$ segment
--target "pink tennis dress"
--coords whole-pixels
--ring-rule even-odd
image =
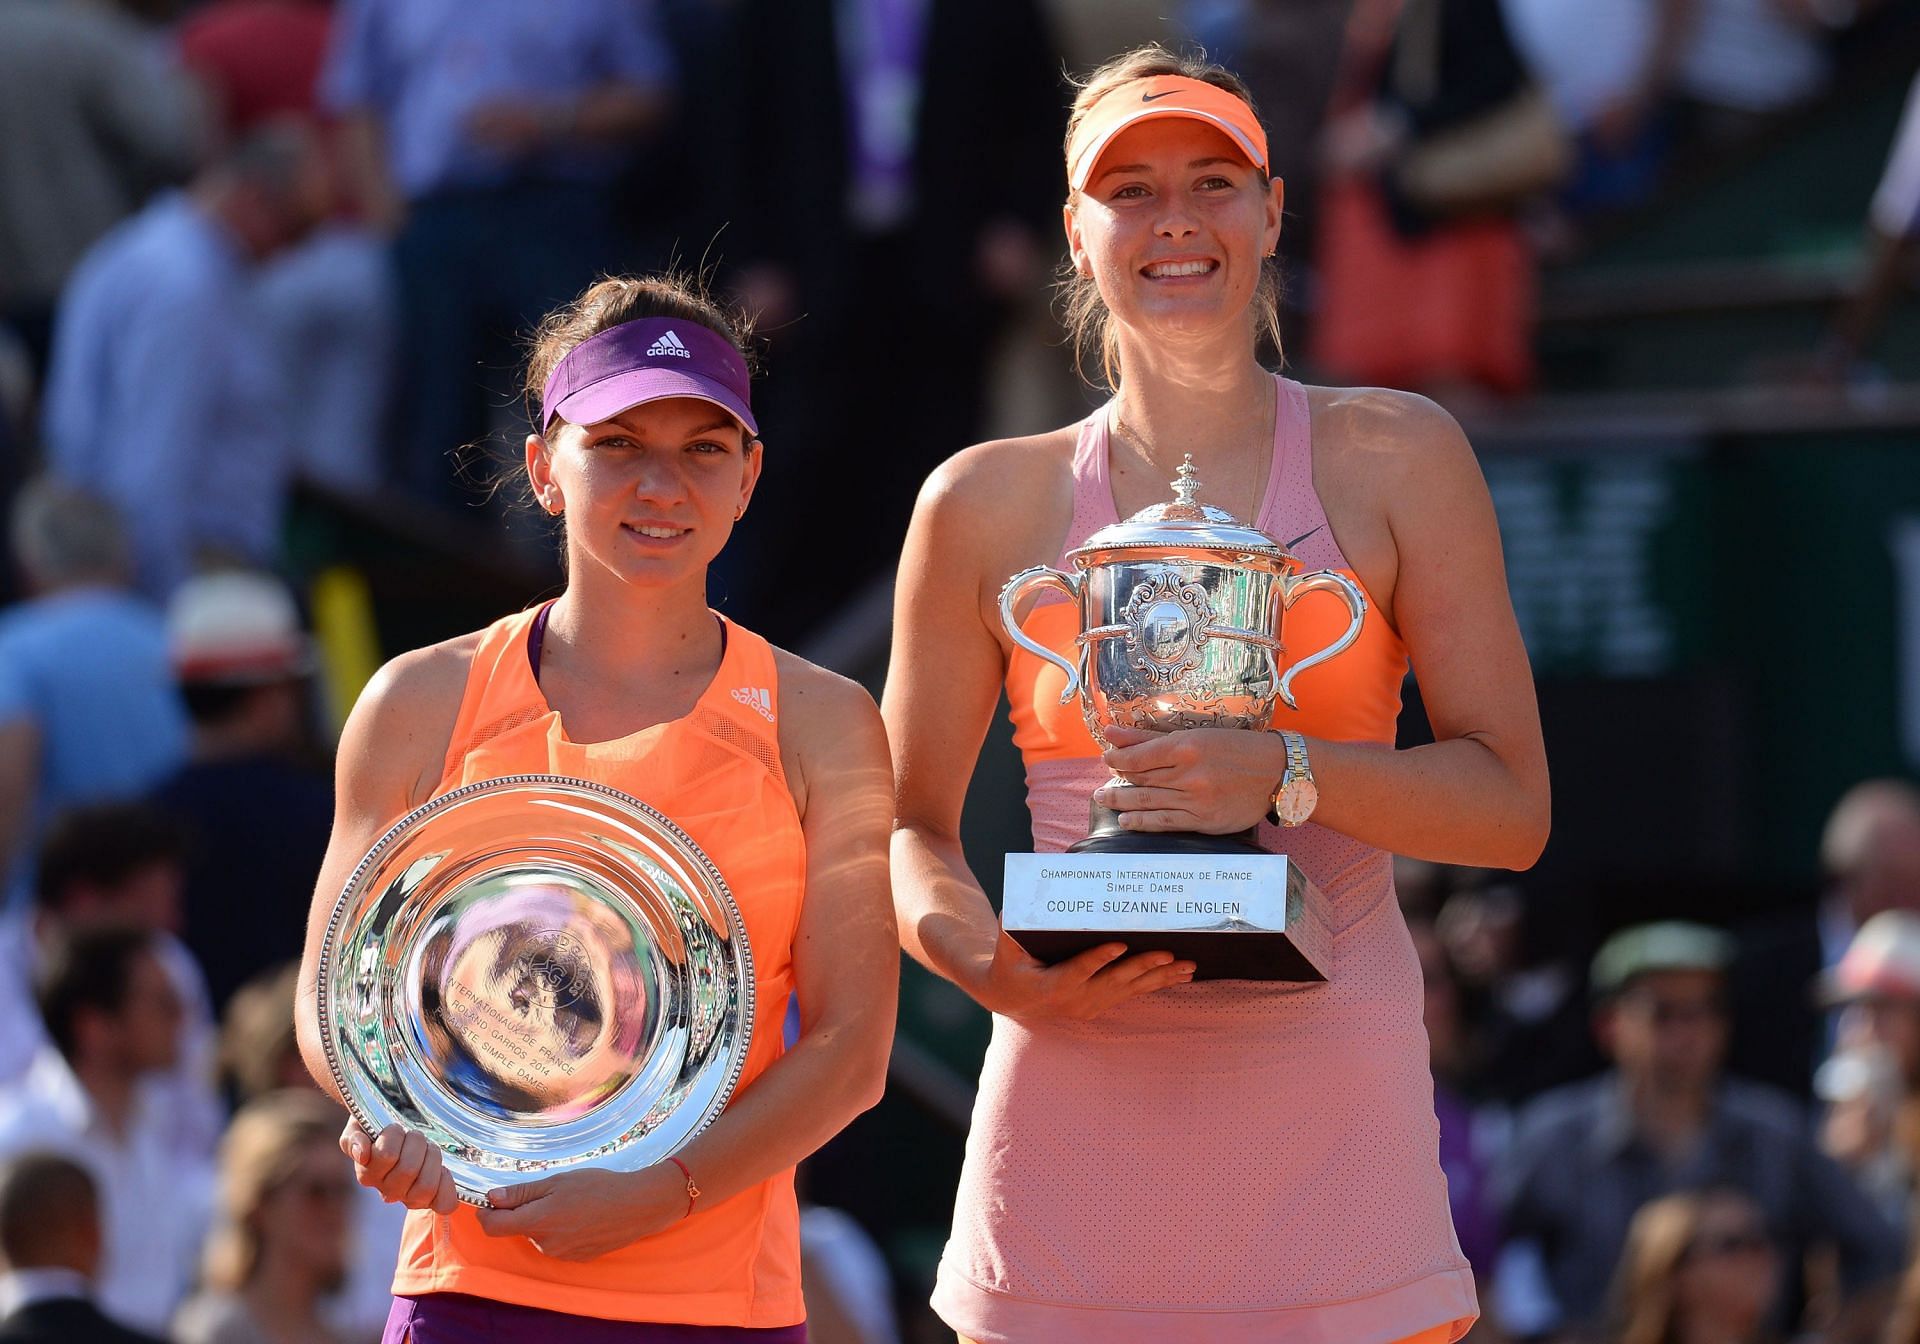
[[[1129,1001],[1090,1022],[1023,1023],[995,1016],[950,1236],[932,1302],[946,1323],[982,1344],[1103,1344],[1258,1341],[1262,1344],[1387,1344],[1430,1331],[1457,1341],[1477,1316],[1473,1278],[1453,1232],[1441,1169],[1418,963],[1394,895],[1389,854],[1310,823],[1293,831],[1261,826],[1261,844],[1294,857],[1327,895],[1335,934],[1331,980],[1309,987],[1225,980],[1179,986]],[[1023,651],[1010,662],[1007,683],[1038,850],[1057,853],[1087,833],[1089,796],[1107,777],[1075,706],[1057,706],[1065,675]],[[1393,745],[1407,650],[1374,609],[1356,646],[1295,680],[1301,710],[1277,709],[1277,723],[1316,738]],[[1273,465],[1257,524],[1314,568],[1349,570],[1312,485],[1310,414],[1304,389],[1281,378]],[[1117,517],[1108,477],[1108,412],[1103,408],[1082,425],[1075,456],[1076,514],[1063,553]],[[1306,595],[1287,616],[1287,653],[1296,658],[1330,643],[1348,621],[1337,597]],[[1070,648],[1077,615],[1059,598],[1029,615],[1026,631],[1049,647]]]

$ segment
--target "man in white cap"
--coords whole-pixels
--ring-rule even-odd
[[[1822,1144],[1899,1225],[1910,1225],[1915,1172],[1920,1170],[1920,913],[1898,909],[1881,911],[1863,924],[1837,966],[1821,980],[1821,998],[1840,1012],[1835,1051],[1815,1075],[1816,1092],[1831,1105],[1822,1134]]]
[[[182,823],[190,843],[185,898],[185,939],[202,963],[217,1012],[240,984],[266,964],[299,956],[306,908],[331,826],[332,794],[326,775],[305,762],[311,646],[286,585],[266,574],[236,571],[205,574],[184,582],[169,605],[169,656],[192,722],[192,758],[154,793],[153,800]]]

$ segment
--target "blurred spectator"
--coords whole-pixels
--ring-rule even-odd
[[[1449,1205],[1462,1250],[1483,1283],[1491,1279],[1501,1240],[1478,1123],[1458,1088],[1473,1066],[1461,1017],[1459,987],[1440,940],[1430,925],[1417,922],[1408,925],[1421,966],[1425,991],[1423,1021],[1429,1038],[1434,1080],[1434,1105],[1439,1125],[1440,1161],[1446,1177]]]
[[[1470,1078],[1459,1079],[1475,1100],[1517,1104],[1551,1088],[1591,1075],[1603,1062],[1592,1041],[1582,977],[1565,948],[1579,945],[1580,917],[1563,902],[1557,903],[1550,920],[1542,917],[1513,886],[1497,884],[1460,890],[1447,897],[1434,924],[1471,1019],[1475,1065]]]
[[[208,1171],[181,1158],[168,1133],[176,1118],[155,1104],[140,1084],[177,1061],[182,1005],[149,932],[111,929],[77,933],[54,949],[38,987],[42,1018],[58,1052],[42,1056],[22,1082],[0,1098],[0,1155],[47,1147],[74,1157],[94,1176],[103,1205],[104,1247],[98,1282],[100,1304],[109,1314],[144,1329],[163,1330],[186,1290],[205,1224]]]
[[[199,81],[211,99],[214,121],[226,138],[286,117],[310,117],[315,111],[317,86],[332,24],[332,4],[325,0],[211,0],[196,7],[177,30],[176,41],[181,62]]]
[[[237,1103],[243,1107],[283,1088],[306,1088],[319,1097],[298,1050],[293,1022],[298,963],[292,961],[261,973],[240,988],[230,1001],[222,1032],[223,1072]],[[400,1205],[386,1203],[375,1190],[355,1186],[351,1212],[350,1264],[339,1292],[326,1304],[326,1317],[340,1334],[350,1338],[378,1338],[391,1308],[390,1286],[400,1247],[406,1210]],[[344,1116],[335,1110],[334,1133],[344,1124]]]
[[[1816,1091],[1830,1107],[1822,1133],[1823,1145],[1899,1227],[1914,1226],[1912,1205],[1915,1173],[1920,1171],[1920,912],[1887,909],[1865,922],[1823,987],[1825,1002],[1841,1008],[1836,1051],[1816,1073]]]
[[[102,1233],[96,1184],[84,1167],[52,1152],[26,1152],[0,1167],[0,1253],[7,1271],[0,1279],[0,1344],[160,1344],[158,1337],[131,1330],[109,1319],[92,1301],[92,1286],[102,1254]]]
[[[803,1202],[800,1211],[802,1270],[810,1344],[901,1344],[893,1300],[892,1281],[883,1252],[865,1228],[845,1210]]]
[[[1542,1096],[1522,1113],[1498,1180],[1507,1234],[1538,1249],[1559,1329],[1596,1325],[1634,1212],[1655,1198],[1684,1189],[1729,1185],[1756,1199],[1785,1256],[1785,1272],[1796,1280],[1811,1250],[1836,1250],[1849,1328],[1883,1306],[1872,1295],[1899,1267],[1900,1236],[1809,1138],[1805,1117],[1790,1097],[1721,1075],[1727,1036],[1725,973],[1734,949],[1729,936],[1699,925],[1667,923],[1633,927],[1613,936],[1596,955],[1590,980],[1597,995],[1596,1029],[1616,1068],[1600,1077]],[[1783,1282],[1783,1300],[1792,1300],[1792,1286]]]
[[[298,375],[288,380],[287,423],[292,430],[299,473],[310,480],[347,490],[370,491],[382,479],[387,403],[397,343],[397,298],[385,238],[368,226],[349,185],[341,182],[337,136],[327,136],[327,161],[334,174],[335,215],[312,236],[266,263],[260,275],[260,308],[281,342],[281,356]],[[179,56],[213,98],[225,137],[240,137],[277,118],[317,116],[318,81],[331,33],[333,6],[320,0],[216,0],[198,7],[178,31]]]
[[[1875,7],[1874,0],[1687,0],[1693,12],[1675,72],[1675,84],[1689,132],[1710,142],[1731,140],[1750,133],[1771,116],[1804,104],[1824,91],[1831,74],[1826,45],[1830,34],[1853,23],[1860,13]]]
[[[1783,914],[1757,921],[1740,931],[1741,952],[1733,985],[1734,1016],[1738,1030],[1732,1062],[1736,1071],[1804,1095],[1817,1062],[1825,1053],[1831,1037],[1808,995],[1797,990],[1839,962],[1856,930],[1877,913],[1889,909],[1920,909],[1920,790],[1899,779],[1877,779],[1854,786],[1836,803],[1823,832],[1819,856],[1826,886],[1820,898]]]
[[[1837,964],[1854,931],[1874,915],[1888,909],[1920,909],[1920,792],[1904,780],[1885,779],[1863,782],[1847,792],[1832,811],[1821,840],[1821,861],[1832,887],[1821,911],[1822,966]]]
[[[11,549],[30,598],[0,616],[0,875],[8,886],[0,906],[20,907],[26,884],[27,858],[48,817],[77,804],[140,794],[177,767],[186,754],[186,718],[167,664],[162,616],[128,588],[131,566],[124,533],[114,510],[79,489],[41,477],[24,488],[14,501],[10,522]]]
[[[273,1093],[250,1103],[236,1115],[221,1146],[217,1193],[218,1219],[207,1246],[201,1290],[182,1307],[172,1324],[174,1344],[277,1344],[288,1339],[317,1344],[343,1340],[323,1318],[322,1301],[344,1283],[348,1261],[349,1214],[357,1187],[337,1140],[345,1118],[339,1108],[311,1089]]]
[[[1036,0],[744,0],[739,11],[733,228],[723,241],[771,346],[763,421],[779,427],[769,455],[767,487],[782,494],[782,508],[749,513],[741,540],[764,556],[770,571],[854,493],[861,498],[862,524],[836,532],[836,561],[850,584],[893,567],[918,488],[934,465],[974,440],[982,423],[988,351],[1011,308],[1044,286],[1052,260],[1060,255],[1066,99],[1053,46]],[[837,587],[774,581],[768,619],[795,637],[845,597]],[[851,452],[861,426],[906,426],[885,454]],[[753,583],[753,559],[744,548],[727,571],[743,587]]]
[[[636,144],[662,122],[673,71],[647,2],[616,0],[343,0],[323,80],[323,102],[347,118],[346,146],[357,198],[373,223],[394,228],[401,317],[400,478],[423,498],[458,503],[448,454],[488,433],[488,387],[474,371],[512,366],[512,340],[546,309],[603,273],[628,266],[628,236],[617,216],[614,183]]]
[[[271,1092],[285,1088],[310,1085],[312,1081],[299,1054],[293,1017],[298,967],[297,959],[260,971],[240,986],[228,1001],[222,1021],[220,1039],[220,1064],[222,1081],[237,1108]]]
[[[1580,159],[1564,197],[1575,210],[1625,207],[1645,199],[1654,190],[1671,141],[1668,107],[1677,68],[1686,49],[1697,0],[1503,0],[1503,9],[1516,46],[1578,144]]]
[[[1886,1049],[1874,1044],[1854,1044],[1839,1048],[1815,1073],[1815,1099],[1827,1108],[1819,1131],[1822,1150],[1839,1162],[1892,1226],[1910,1227],[1909,1205],[1913,1187],[1912,1161],[1901,1118],[1905,1093],[1898,1064]]]
[[[1496,0],[1358,0],[1326,142],[1329,169],[1319,259],[1324,291],[1315,324],[1314,357],[1332,379],[1429,391],[1444,400],[1524,393],[1533,379],[1532,330],[1536,297],[1534,262],[1511,211],[1522,198],[1556,184],[1571,161],[1563,131],[1514,50]]]
[[[30,936],[8,947],[9,959],[0,965],[0,983],[31,983],[49,948],[77,933],[107,928],[136,929],[156,936],[155,950],[173,983],[182,1010],[177,1063],[143,1084],[152,1106],[170,1116],[169,1139],[187,1161],[202,1161],[211,1154],[226,1115],[212,1084],[216,1040],[205,980],[191,953],[177,938],[181,926],[182,842],[178,829],[163,815],[142,804],[122,803],[76,809],[54,819],[40,853],[36,880],[37,898]],[[36,1013],[30,1011],[9,1019],[0,1035],[0,1056],[10,1067],[0,1078],[10,1079],[53,1051]]]
[[[259,263],[306,237],[329,210],[329,180],[312,130],[295,121],[260,128],[237,142],[185,192],[167,194],[102,240],[80,265],[61,305],[46,396],[44,431],[50,464],[62,478],[98,488],[121,509],[132,536],[141,583],[163,597],[198,567],[241,560],[263,565],[275,558],[293,459],[286,396],[287,378],[254,287]]]
[[[199,147],[198,109],[190,85],[156,60],[142,27],[112,6],[75,0],[0,0],[0,320],[15,328],[43,368],[56,298],[81,255],[108,229],[136,208],[153,187],[187,176]]]
[[[1764,1344],[1780,1338],[1766,1328],[1779,1287],[1779,1257],[1760,1208],[1737,1188],[1674,1194],[1649,1202],[1633,1218],[1612,1293],[1617,1327],[1611,1338],[1615,1344]]]
[[[1877,340],[1893,302],[1907,288],[1920,232],[1920,75],[1915,76],[1883,174],[1869,206],[1865,247],[1867,262],[1860,282],[1837,316],[1820,354],[1820,374],[1836,381],[1855,371]]]
[[[280,580],[251,572],[223,572],[190,579],[176,592],[167,612],[170,655],[193,724],[191,759],[152,793],[151,801],[181,823],[189,840],[183,936],[204,970],[216,1014],[236,988],[263,964],[298,956],[304,939],[304,917],[332,824],[331,781],[304,761],[313,655],[292,598]]]
[[[23,1074],[49,1042],[33,1001],[33,987],[47,946],[74,929],[124,925],[158,931],[180,926],[180,840],[177,832],[143,807],[103,804],[70,810],[56,817],[36,857],[32,903],[8,920],[0,950],[0,997],[10,1009],[23,1004],[25,1010],[0,1012],[0,1085]]]

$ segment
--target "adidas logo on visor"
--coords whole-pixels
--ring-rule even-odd
[[[691,353],[673,331],[669,331],[653,344],[646,352],[649,357],[672,356],[691,359]]]

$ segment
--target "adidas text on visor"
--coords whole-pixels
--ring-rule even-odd
[[[1233,93],[1208,83],[1181,75],[1164,75],[1138,79],[1116,87],[1093,104],[1077,127],[1066,156],[1070,190],[1083,191],[1104,151],[1121,131],[1138,122],[1169,117],[1200,120],[1224,132],[1263,175],[1272,176],[1266,136],[1251,108]]]
[[[599,423],[649,401],[673,397],[691,397],[715,404],[733,415],[752,437],[759,433],[750,405],[750,381],[745,361],[730,341],[702,324],[680,319],[649,318],[624,323],[594,335],[573,348],[556,365],[546,380],[541,403],[541,426],[543,433],[557,415],[575,424]]]

